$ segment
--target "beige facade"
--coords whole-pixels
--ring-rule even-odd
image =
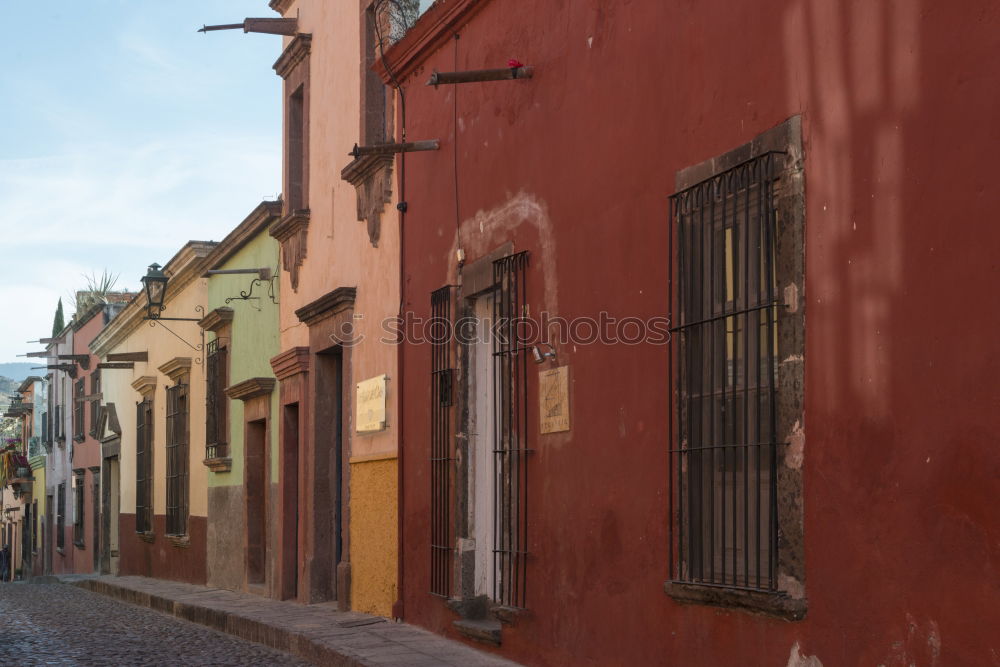
[[[132,368],[110,367],[102,371],[103,400],[110,417],[103,437],[104,465],[117,472],[117,478],[109,483],[119,490],[118,517],[110,517],[119,527],[120,574],[134,574],[205,583],[207,495],[207,469],[203,463],[205,452],[205,383],[203,359],[203,333],[197,323],[203,316],[207,299],[207,279],[203,278],[204,260],[214,243],[189,242],[163,268],[169,278],[162,320],[155,323],[145,319],[147,299],[141,292],[93,342],[93,351],[106,364],[132,364]],[[167,535],[167,388],[180,383],[187,385],[187,518],[185,535]],[[137,531],[137,403],[148,397],[152,400],[152,522],[149,530]],[[165,318],[184,318],[191,321],[172,321]]]

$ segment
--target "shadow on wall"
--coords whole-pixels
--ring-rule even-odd
[[[990,147],[1000,145],[997,127],[998,13],[995,2],[979,0],[955,6],[913,0],[840,2],[808,0],[790,6],[783,19],[788,107],[806,111],[807,270],[807,493],[810,576],[826,590],[865,591],[852,618],[843,618],[843,607],[816,600],[809,613],[816,627],[838,628],[845,636],[878,637],[844,653],[860,663],[894,665],[988,662],[989,628],[997,623],[998,573],[989,564],[997,562],[1000,524],[991,502],[1000,495],[994,440],[998,427],[995,379],[1000,373],[994,333],[1000,324],[995,302],[998,193],[988,179],[997,171]]]

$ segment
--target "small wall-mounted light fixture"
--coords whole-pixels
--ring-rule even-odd
[[[547,359],[556,360],[557,354],[553,345],[549,343],[543,343],[532,346],[532,355],[534,360],[537,364],[541,364]],[[540,349],[540,345],[544,345],[548,347],[550,351],[543,351]]]
[[[242,23],[215,25],[205,25],[197,32],[204,33],[215,31],[241,29],[246,33],[252,32],[257,33],[272,34],[288,36],[296,36],[298,28],[297,18],[247,18]]]
[[[439,150],[440,146],[439,140],[425,140],[413,142],[377,144],[368,146],[362,146],[355,144],[349,155],[357,159],[366,156],[389,156],[401,153],[428,151],[434,151]]]
[[[433,72],[426,84],[432,86],[461,84],[463,83],[528,79],[533,78],[534,68],[512,60],[512,66],[505,68],[450,72]]]

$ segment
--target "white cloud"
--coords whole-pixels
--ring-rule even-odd
[[[265,196],[280,191],[280,157],[277,147],[264,138],[215,136],[200,137],[173,141],[155,141],[131,148],[108,145],[79,146],[63,155],[32,159],[0,160],[0,197],[5,203],[0,212],[0,228],[9,247],[43,246],[54,241],[104,248],[119,245],[155,248],[178,247],[190,238],[220,238]]]

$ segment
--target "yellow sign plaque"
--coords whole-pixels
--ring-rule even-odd
[[[568,388],[568,365],[539,372],[540,428],[542,434],[566,431],[570,431],[570,414]]]
[[[360,433],[368,433],[380,431],[386,429],[386,389],[387,377],[385,374],[357,383],[356,414],[356,430]]]

